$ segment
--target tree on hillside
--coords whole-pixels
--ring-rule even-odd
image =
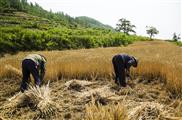
[[[20,0],[9,0],[10,4],[10,7],[18,10],[22,10],[22,5]]]
[[[7,10],[16,10],[20,11],[24,10],[25,5],[28,5],[27,0],[1,0],[0,3],[0,12],[7,12]]]
[[[123,18],[121,19],[119,19],[119,23],[115,25],[117,26],[116,29],[118,31],[122,31],[126,34],[129,35],[129,32],[136,33],[133,29],[134,28],[137,26],[133,25],[132,25],[130,21]]]
[[[10,8],[10,2],[7,0],[1,0],[0,3],[0,9],[5,8]]]
[[[173,33],[173,41],[177,42],[180,38],[181,40],[180,35],[180,33],[177,37],[176,33]]]
[[[155,27],[151,26],[146,26],[147,30],[146,29],[147,34],[149,34],[151,40],[154,36],[154,35],[159,33],[159,32]]]

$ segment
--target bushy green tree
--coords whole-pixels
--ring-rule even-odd
[[[3,8],[10,8],[10,4],[9,0],[0,0],[0,6],[1,10]]]
[[[175,41],[176,42],[181,39],[180,37],[180,33],[177,37],[176,33],[173,33],[173,39],[172,37],[173,41]]]
[[[146,26],[147,30],[146,29],[147,35],[148,33],[151,40],[154,36],[154,35],[159,33],[159,32],[155,27],[151,26]]]
[[[121,19],[119,19],[119,23],[117,24],[115,25],[117,25],[116,30],[118,31],[122,31],[126,34],[129,35],[130,32],[135,33],[136,33],[133,29],[137,26],[133,25],[132,25],[130,21],[123,18]]]

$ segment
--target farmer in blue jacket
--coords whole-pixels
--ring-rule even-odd
[[[128,76],[129,78],[130,68],[131,66],[136,67],[137,67],[138,63],[138,61],[135,57],[127,55],[128,54],[118,54],[114,56],[112,60],[113,65],[115,74],[115,83],[119,85],[120,86],[126,87],[126,76]]]
[[[22,71],[23,77],[22,82],[20,88],[23,93],[26,89],[27,90],[28,85],[30,81],[30,75],[31,73],[33,77],[35,82],[35,85],[40,86],[44,77],[45,73],[45,65],[47,60],[46,59],[43,55],[37,54],[31,54],[27,56],[23,59],[22,64]]]

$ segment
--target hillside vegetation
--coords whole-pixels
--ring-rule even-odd
[[[102,23],[92,18],[84,16],[78,16],[80,17],[76,17],[75,19],[78,23],[82,24],[87,27],[98,28],[103,28],[107,29],[114,30],[111,26],[107,25],[105,25]]]
[[[106,47],[126,45],[130,44],[134,41],[143,40],[149,40],[149,38],[135,35],[126,35],[120,32],[114,31],[110,26],[104,25],[98,21],[91,18],[85,17],[80,17],[74,18],[66,14],[60,12],[56,13],[46,11],[37,4],[27,3],[27,0],[15,0],[13,1],[9,0],[5,0],[0,2],[0,49],[1,53],[14,52],[19,51],[42,50],[55,50],[72,49],[87,48]]]

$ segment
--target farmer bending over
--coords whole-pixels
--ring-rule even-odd
[[[138,63],[138,61],[135,57],[127,55],[128,54],[117,54],[119,55],[115,55],[112,60],[113,65],[115,74],[115,83],[119,85],[120,86],[126,87],[126,76],[129,77],[130,77],[129,72],[130,74],[130,68],[131,66],[136,67],[137,67]]]
[[[23,92],[26,90],[27,90],[28,85],[30,81],[30,73],[31,73],[34,79],[35,83],[35,85],[40,86],[44,77],[45,73],[45,67],[46,59],[43,55],[37,54],[31,54],[29,55],[23,59],[22,64],[22,71],[23,77],[22,82],[20,88],[22,93]]]

